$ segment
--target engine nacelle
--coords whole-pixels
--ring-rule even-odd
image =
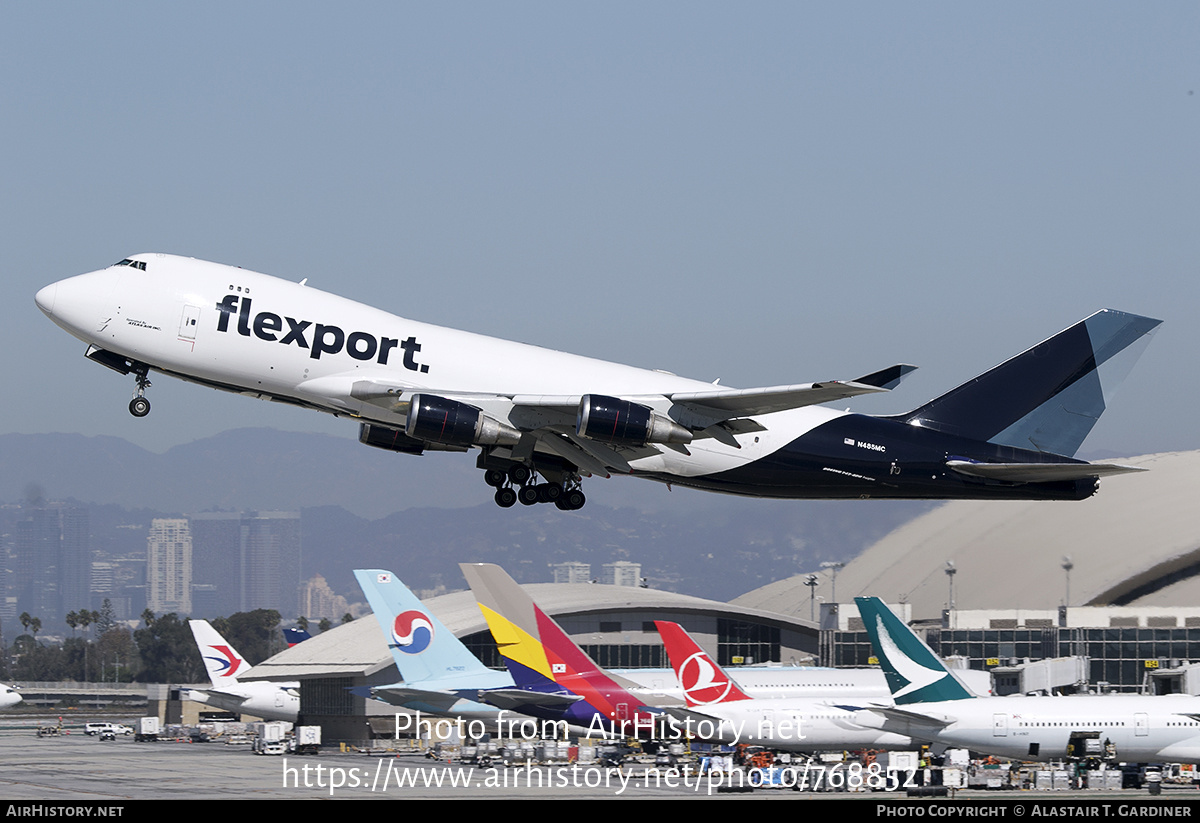
[[[360,443],[382,449],[410,454],[421,454],[424,450],[424,442],[410,438],[401,431],[367,423],[361,423],[359,438]]]
[[[417,394],[412,397],[404,432],[412,439],[456,446],[487,445],[514,445],[519,441],[521,434],[518,430],[486,415],[479,408],[457,401],[434,395]]]
[[[592,394],[584,396],[580,403],[577,416],[577,434],[595,440],[622,445],[640,446],[649,443],[661,443],[684,444],[691,442],[693,438],[689,430],[643,405],[613,397]]]

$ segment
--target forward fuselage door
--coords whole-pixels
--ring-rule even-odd
[[[1149,735],[1149,727],[1148,714],[1143,712],[1136,712],[1134,715],[1134,720],[1135,736],[1140,737]]]
[[[200,307],[192,305],[184,305],[179,332],[179,338],[187,340],[195,340],[197,327],[200,314]]]
[[[1006,713],[995,713],[993,716],[993,737],[1007,737],[1008,733],[1008,726],[1007,721],[1008,717]]]

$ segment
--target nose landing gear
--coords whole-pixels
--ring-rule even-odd
[[[151,382],[144,373],[135,373],[136,391],[135,397],[131,400],[128,408],[132,415],[139,418],[144,417],[150,412],[151,406],[149,401],[145,396],[145,390],[151,386]]]

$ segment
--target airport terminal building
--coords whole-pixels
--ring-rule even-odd
[[[872,664],[871,651],[851,598],[875,594],[897,605],[937,653],[992,673],[996,693],[1039,691],[1200,692],[1200,609],[1189,604],[1200,603],[1200,512],[1187,498],[1200,481],[1200,451],[1147,456],[1126,461],[1152,471],[1105,479],[1103,495],[1079,503],[950,502],[892,532],[837,572],[838,603],[822,603],[819,623],[807,621],[811,591],[804,573],[763,587],[726,604],[655,590],[589,584],[532,584],[525,589],[600,665],[611,668],[667,668],[667,662],[653,620],[679,621],[723,665],[747,664],[860,666]],[[274,680],[301,680],[301,714],[325,726],[330,739],[361,739],[365,718],[391,718],[393,707],[354,694],[350,688],[389,684],[399,679],[376,620],[361,619],[313,638],[254,668],[252,676]],[[429,601],[428,607],[489,666],[501,667],[500,658],[472,595],[463,591]],[[822,571],[817,594],[832,590],[830,572]]]

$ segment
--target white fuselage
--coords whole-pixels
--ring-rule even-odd
[[[4,684],[0,684],[0,709],[5,709],[13,707],[22,702],[22,697],[16,690]]]
[[[298,716],[300,700],[296,683],[281,684],[266,682],[251,682],[247,683],[231,683],[219,688],[191,690],[187,699],[227,711],[268,720],[279,720],[295,722]]]
[[[748,696],[756,699],[809,700],[823,703],[831,701],[864,703],[867,699],[877,703],[890,702],[891,694],[882,670],[875,668],[828,668],[800,666],[728,668],[726,672]],[[674,672],[668,669],[631,669],[617,670],[620,675],[637,683],[648,692],[684,700],[684,693]],[[990,694],[990,676],[986,671],[960,670],[954,673],[979,695]]]
[[[1091,738],[1114,747],[1117,760],[1128,762],[1162,761],[1200,763],[1200,697],[1181,695],[1148,696],[1126,695],[1050,697],[1028,696],[982,698],[913,704],[902,708],[932,718],[929,723],[865,709],[858,713],[857,722],[934,743],[1023,760],[1046,760],[1066,758],[1071,742]],[[1078,746],[1073,754],[1081,757]]]
[[[856,721],[857,709],[843,707],[827,701],[793,699],[753,699],[728,702],[696,708],[696,712],[720,721],[713,733],[705,733],[711,727],[702,720],[693,719],[691,726],[703,739],[720,743],[755,745],[782,750],[812,752],[866,749],[913,749],[917,744],[908,736],[861,725]]]
[[[1117,465],[1095,465],[1030,447],[1036,410],[1036,435],[1072,453],[1104,404],[1092,374],[1100,362],[1149,335],[1159,321],[1105,309],[1053,337],[1055,356],[1040,359],[1034,348],[905,416],[871,417],[821,406],[893,387],[912,367],[898,364],[854,380],[788,384],[743,390],[419,322],[297,283],[229,266],[163,254],[140,254],[102,270],[51,283],[36,294],[37,305],[52,321],[89,344],[88,357],[137,380],[129,411],[140,418],[150,412],[147,373],[153,370],[221,389],[300,405],[360,421],[360,442],[397,452],[481,449],[478,462],[499,506],[553,502],[567,512],[584,506],[581,477],[627,474],[724,493],[786,499],[1085,499],[1095,493],[1097,476],[1131,470]],[[1067,411],[1056,395],[1069,390],[1086,394],[1087,415]],[[1103,349],[1091,349],[1092,326]]]
[[[646,405],[670,407],[664,393],[713,389],[709,383],[409,320],[311,287],[230,266],[168,255],[137,255],[148,267],[116,266],[54,283],[38,293],[38,305],[61,327],[90,345],[131,358],[172,375],[255,396],[291,399],[328,412],[403,428],[405,410],[360,397],[373,383],[458,396],[475,395],[473,403],[500,420],[509,420],[513,396],[577,397],[588,393],[646,397]],[[692,476],[735,468],[772,452],[819,424],[845,413],[815,406],[759,416],[764,430],[735,435],[741,449],[709,439],[695,441],[685,450],[663,449],[630,462],[635,471]]]

